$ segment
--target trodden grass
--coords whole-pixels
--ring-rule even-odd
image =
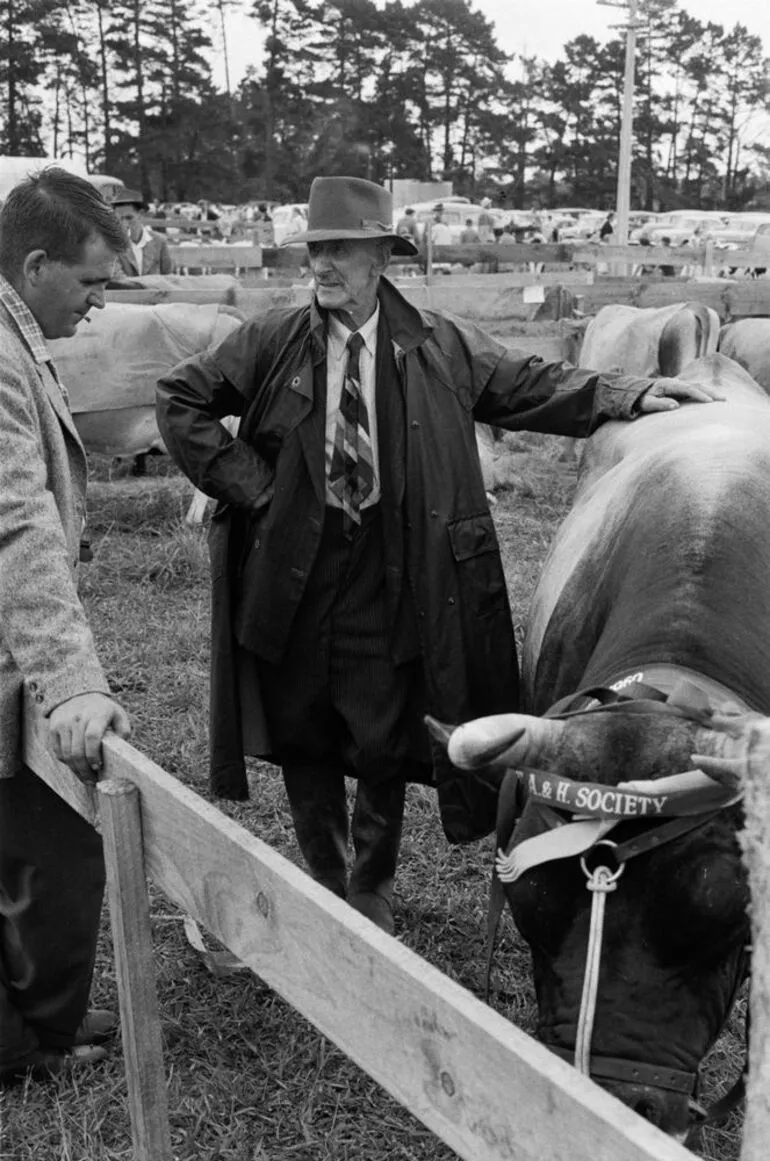
[[[177,1161],[448,1161],[456,1156],[252,973],[220,977],[210,974],[184,936],[181,914],[159,894],[151,892],[155,963],[163,1032],[173,1150]],[[83,594],[114,692],[132,714],[133,744],[206,798],[209,601],[205,529],[189,529],[182,520],[190,497],[190,487],[163,460],[151,461],[149,478],[134,481],[121,466],[95,462],[89,512],[95,559],[86,571]],[[430,790],[410,787],[395,906],[398,935],[406,945],[480,997],[484,991],[485,921],[494,840],[459,848],[446,845]],[[23,1085],[0,1096],[0,1161],[129,1161],[132,1155],[121,1055],[117,1046],[105,1066],[45,1085]],[[493,510],[501,541],[515,621],[520,626],[549,541],[570,502],[575,469],[558,461],[555,441],[534,438],[521,458],[523,486],[500,497]],[[254,761],[250,770],[251,799],[243,805],[216,800],[219,808],[294,861],[300,861],[276,769]],[[534,1001],[526,949],[508,920],[496,956],[494,1006],[524,1029],[534,1027]],[[703,1100],[713,1099],[741,1071],[744,999],[705,1066]],[[734,1114],[723,1128],[705,1131],[697,1148],[709,1161],[736,1161],[740,1147],[740,1117]],[[116,1006],[116,990],[109,924],[105,914],[92,998],[99,1006]]]

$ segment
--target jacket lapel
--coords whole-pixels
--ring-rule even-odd
[[[290,388],[305,396],[310,406],[297,428],[299,438],[316,495],[322,504],[326,502],[326,362],[324,358],[312,368],[306,367],[291,381]]]
[[[76,442],[82,451],[84,450],[71,412],[65,400],[60,384],[52,369],[53,364],[41,364],[38,368],[43,386],[56,414],[63,426]]]

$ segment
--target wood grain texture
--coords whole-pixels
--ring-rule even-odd
[[[171,1161],[172,1157],[160,1021],[154,973],[149,904],[144,870],[139,791],[133,782],[105,780],[99,782],[97,792],[102,823],[111,924],[115,954],[123,1049],[135,1161]]]
[[[692,1155],[420,958],[368,922],[289,862],[120,739],[110,736],[104,742],[106,777],[130,780],[139,789],[146,870],[158,887],[174,902],[186,910],[454,1150],[469,1161],[690,1161]],[[52,772],[33,744],[27,754],[48,782]]]

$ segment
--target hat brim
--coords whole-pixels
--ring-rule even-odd
[[[399,256],[415,256],[419,254],[419,249],[409,238],[389,231],[368,231],[349,229],[338,229],[326,230],[320,229],[307,231],[297,234],[293,234],[286,237],[279,243],[279,248],[297,244],[305,244],[311,242],[331,241],[352,239],[357,240],[375,240],[379,238],[387,238],[393,241],[392,254]]]

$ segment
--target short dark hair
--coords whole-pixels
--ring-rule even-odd
[[[120,221],[94,185],[89,181],[58,166],[49,166],[24,179],[11,190],[0,212],[0,270],[6,277],[13,278],[20,272],[25,258],[32,250],[43,249],[50,260],[70,264],[78,263],[84,246],[96,234],[117,254],[126,250],[129,243]]]

